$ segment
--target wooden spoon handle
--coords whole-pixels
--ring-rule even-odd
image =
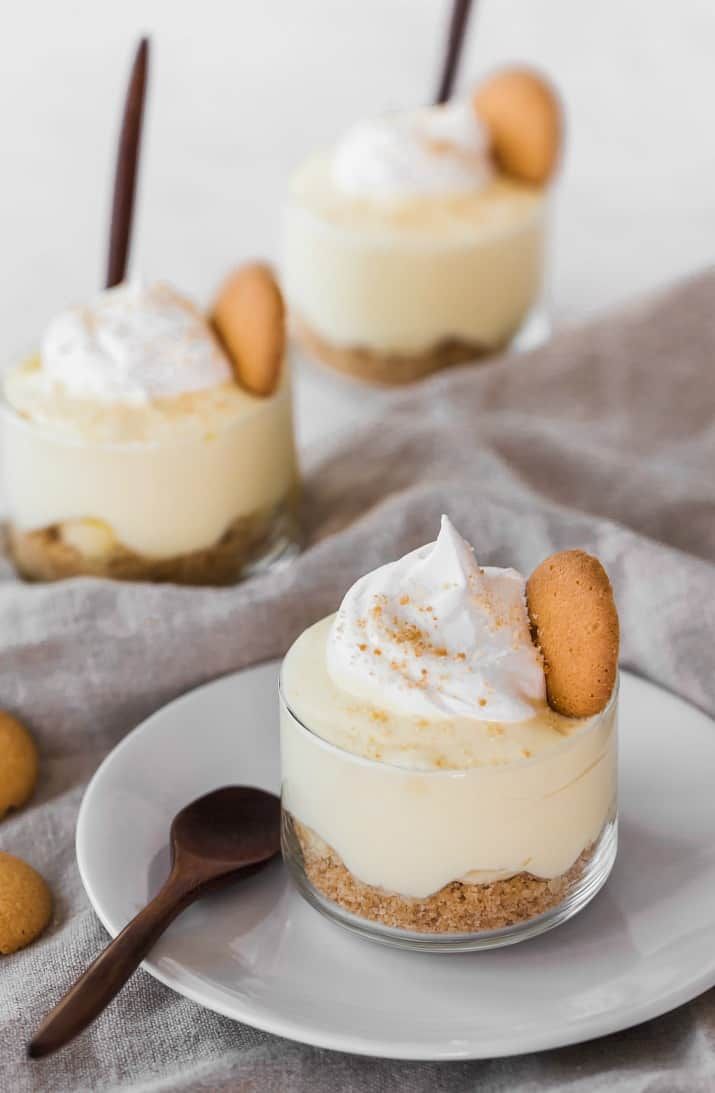
[[[173,873],[157,895],[122,931],[99,955],[46,1017],[31,1040],[27,1050],[30,1058],[41,1058],[64,1046],[87,1027],[109,1004],[136,969],[159,937],[178,914],[199,894],[193,885],[188,889]]]

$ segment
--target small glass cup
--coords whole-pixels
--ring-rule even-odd
[[[503,177],[482,193],[420,197],[385,203],[338,194],[331,181],[330,156],[316,156],[302,164],[293,176],[283,210],[282,243],[284,287],[296,336],[309,356],[343,374],[382,386],[404,385],[450,365],[476,361],[507,350],[532,348],[548,338],[547,287],[553,194],[549,187],[534,188]]]
[[[302,896],[323,915],[366,938],[401,948],[438,951],[466,951],[500,947],[534,937],[566,921],[587,905],[607,880],[617,853],[617,685],[606,709],[552,751],[504,765],[456,770],[414,770],[366,759],[327,742],[299,720],[280,694],[282,785],[282,852],[287,868]],[[522,863],[519,870],[502,868],[516,858]]]
[[[274,395],[256,401],[249,413],[223,415],[214,429],[167,427],[150,440],[113,441],[93,432],[63,429],[51,423],[31,420],[3,399],[0,403],[2,426],[2,472],[9,527],[9,548],[17,570],[25,579],[47,581],[86,575],[128,580],[173,582],[188,585],[227,585],[296,556],[300,548],[299,484],[293,432],[291,384],[287,375]]]

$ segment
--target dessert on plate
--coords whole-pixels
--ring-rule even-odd
[[[129,579],[222,585],[297,549],[296,476],[290,381],[286,360],[282,297],[268,268],[257,264],[241,267],[226,281],[209,316],[168,284],[128,282],[107,290],[84,306],[73,307],[50,321],[39,350],[9,369],[4,376],[3,469],[13,558],[20,573],[30,579],[51,580],[85,574]]]
[[[606,880],[616,855],[616,743],[618,620],[608,577],[595,557],[569,550],[544,561],[526,582],[516,570],[480,567],[471,548],[444,516],[438,540],[363,577],[348,591],[338,612],[307,629],[289,649],[281,673],[281,737],[284,858],[302,893],[313,905],[343,924],[380,940],[421,948],[479,948],[522,940],[564,921],[587,903]]]
[[[360,122],[347,132],[328,153],[312,157],[294,173],[284,213],[283,266],[284,287],[297,334],[313,355],[343,372],[377,383],[394,384],[411,381],[436,369],[496,352],[510,343],[542,295],[550,186],[561,148],[561,110],[554,92],[541,77],[525,69],[508,69],[487,80],[471,98]]]

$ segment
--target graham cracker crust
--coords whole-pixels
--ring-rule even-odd
[[[490,348],[483,345],[452,339],[441,342],[425,352],[416,354],[381,353],[362,347],[342,347],[334,345],[324,339],[299,317],[293,317],[293,325],[296,336],[310,354],[339,372],[378,386],[396,386],[410,383],[438,370],[488,357],[499,351],[499,347]]]
[[[278,543],[282,539],[297,541],[297,496],[278,506],[238,518],[229,527],[219,541],[205,549],[165,558],[150,558],[137,553],[118,542],[113,543],[109,551],[97,557],[85,555],[62,537],[62,524],[31,531],[21,531],[11,525],[9,529],[9,550],[14,563],[21,576],[30,581],[54,581],[79,576],[92,576],[130,581],[167,582],[196,586],[224,586],[237,583],[247,566],[269,552],[272,543]]]
[[[291,817],[286,817],[290,839],[298,844],[306,877],[323,896],[356,916],[381,923],[385,926],[426,933],[472,933],[503,928],[534,918],[559,905],[582,875],[594,852],[595,844],[586,848],[566,873],[552,879],[539,878],[527,872],[486,884],[465,884],[459,881],[452,882],[431,896],[421,899],[402,896],[364,883],[353,876],[336,853],[313,831]]]

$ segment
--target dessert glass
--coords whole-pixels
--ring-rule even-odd
[[[502,351],[529,326],[535,330],[543,304],[549,219],[549,190],[502,176],[472,194],[417,197],[389,203],[353,198],[339,193],[330,179],[330,157],[318,157],[300,167],[293,178],[284,214],[283,243],[284,286],[296,334],[312,356],[342,372],[380,385],[411,382],[433,371]]]
[[[325,740],[296,717],[281,690],[282,850],[289,871],[304,898],[325,916],[363,936],[398,947],[421,950],[460,951],[498,947],[536,936],[571,918],[592,899],[608,878],[617,852],[616,758],[618,686],[605,709],[587,722],[574,722],[574,729],[555,750],[501,764],[455,769],[413,769],[357,755]]]
[[[52,580],[81,575],[202,585],[225,585],[295,554],[300,542],[297,515],[298,479],[294,446],[290,378],[284,365],[283,380],[273,396],[257,398],[233,385],[179,396],[146,410],[113,407],[106,415],[73,416],[72,406],[58,420],[36,419],[2,399],[2,467],[12,557],[20,574],[30,580]]]

